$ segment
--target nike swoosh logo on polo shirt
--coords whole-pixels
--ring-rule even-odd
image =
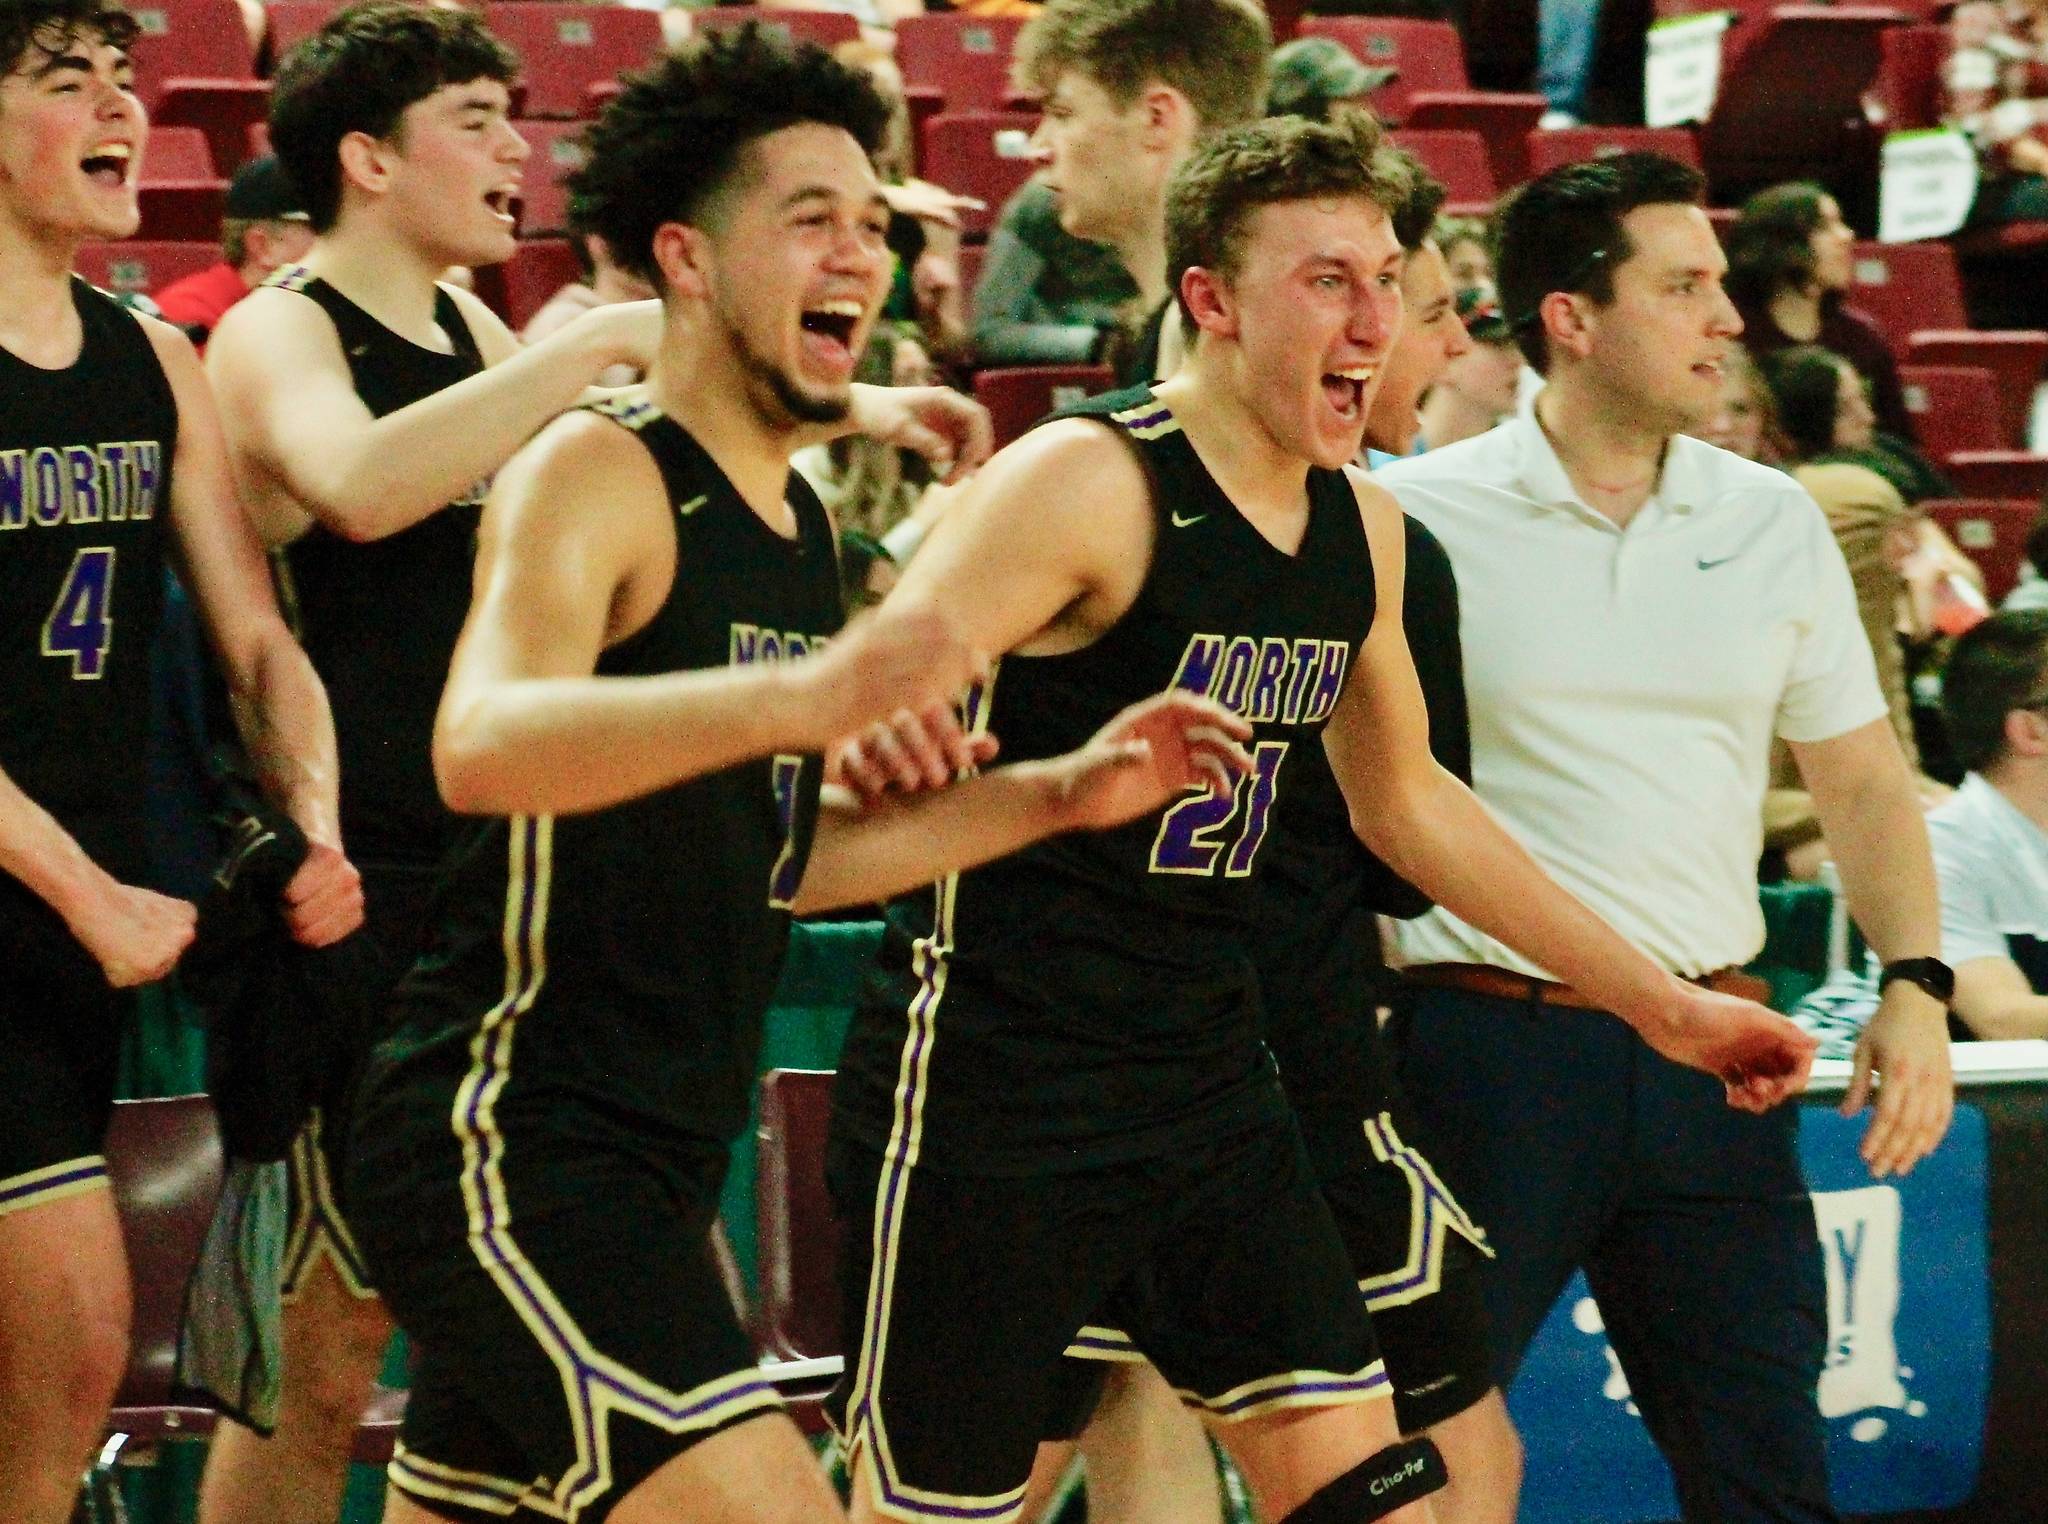
[[[1697,558],[1698,569],[1704,571],[1713,569],[1738,557],[1742,552],[1738,551],[1729,555],[1713,559]]]
[[[1171,522],[1175,528],[1189,527],[1204,520],[1208,515],[1204,513],[1184,517],[1178,511],[1171,513]]]

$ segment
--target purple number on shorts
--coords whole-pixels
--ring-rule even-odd
[[[1267,831],[1279,768],[1287,752],[1286,742],[1261,742],[1254,748],[1254,770],[1248,782],[1241,779],[1233,794],[1219,798],[1207,791],[1193,793],[1169,809],[1162,820],[1151,855],[1150,872],[1186,875],[1211,875],[1225,847],[1224,828],[1238,812],[1239,798],[1245,798],[1245,824],[1229,853],[1225,867],[1226,877],[1247,876]]]
[[[71,658],[73,679],[90,680],[101,677],[112,638],[112,622],[109,611],[116,553],[113,547],[95,547],[78,550],[42,630],[41,651],[46,656]]]
[[[790,909],[803,876],[796,860],[796,844],[794,838],[797,791],[803,760],[801,756],[782,754],[773,758],[771,775],[775,804],[783,838],[782,848],[771,874],[769,902],[772,909]]]

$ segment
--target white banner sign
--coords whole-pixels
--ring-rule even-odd
[[[1974,202],[1979,182],[1979,159],[1971,140],[1958,129],[1934,129],[1890,133],[1883,144],[1878,237],[1881,242],[1903,242],[1947,236],[1962,227]]]
[[[1710,115],[1717,95],[1722,59],[1722,40],[1731,20],[1730,12],[1708,12],[1656,21],[1648,31],[1645,76],[1645,122],[1653,128],[1705,121]]]

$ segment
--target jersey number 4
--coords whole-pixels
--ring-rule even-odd
[[[1242,877],[1251,873],[1253,861],[1267,834],[1279,770],[1287,752],[1288,742],[1258,742],[1253,753],[1254,769],[1248,777],[1240,778],[1234,793],[1220,798],[1204,789],[1169,808],[1162,820],[1152,851],[1150,869],[1154,873],[1213,876],[1219,857],[1223,857],[1225,877]],[[1233,843],[1228,840],[1228,825],[1242,814],[1242,824]]]
[[[44,656],[70,658],[74,680],[91,680],[101,678],[112,639],[111,596],[117,551],[111,547],[93,547],[78,550],[42,630],[41,649]]]

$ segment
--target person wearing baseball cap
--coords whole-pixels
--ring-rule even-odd
[[[1267,101],[1268,116],[1297,115],[1321,121],[1339,104],[1367,105],[1366,97],[1398,77],[1396,68],[1365,66],[1338,42],[1322,37],[1306,37],[1282,45],[1273,54]]]
[[[164,318],[184,329],[202,352],[210,334],[225,312],[279,267],[302,258],[314,238],[303,201],[274,157],[268,155],[247,161],[235,173],[226,196],[222,232],[223,258],[218,264],[179,279],[154,295]]]
[[[1472,345],[1451,361],[1421,407],[1420,445],[1424,449],[1436,448],[1486,432],[1515,412],[1522,360],[1511,325],[1502,312],[1497,295],[1489,285],[1460,290],[1455,307]]]

